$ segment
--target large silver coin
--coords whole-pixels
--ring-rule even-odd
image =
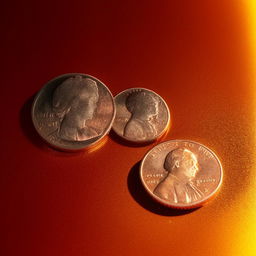
[[[47,83],[40,91],[35,98],[32,108],[32,120],[37,131],[43,139],[54,147],[64,150],[76,150],[83,149],[95,144],[108,133],[112,125],[115,115],[115,106],[112,94],[106,86],[99,80],[91,76],[78,73],[73,73],[69,74],[65,74],[55,78]]]
[[[210,149],[199,143],[181,140],[165,141],[157,145],[147,153],[142,161],[140,169],[140,176],[143,184],[147,192],[157,201],[167,206],[186,209],[187,208],[194,208],[202,205],[215,195],[221,186],[223,174],[221,163],[218,158]]]
[[[170,122],[170,115],[168,107],[166,103],[159,95],[152,91],[144,88],[132,88],[124,91],[114,97],[115,102],[117,111],[115,120],[113,124],[113,129],[119,136],[128,141],[135,143],[140,143],[151,142],[155,140],[159,137],[164,134],[168,127]]]

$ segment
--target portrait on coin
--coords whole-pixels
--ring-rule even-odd
[[[60,121],[60,123],[57,131],[61,139],[69,141],[82,141],[90,139],[99,136],[100,132],[90,126],[90,128],[85,122],[92,119],[96,110],[99,97],[98,87],[96,82],[89,78],[85,78],[79,75],[77,75],[67,79],[58,86],[53,93],[52,102],[52,107],[53,111]]]
[[[197,158],[195,154],[189,150],[185,148],[176,148],[168,153],[165,158],[163,166],[167,173],[163,180],[157,185],[153,192],[157,196],[163,199],[176,203],[191,203],[199,199],[203,196],[202,192],[193,184],[193,179],[197,174],[199,170]]]
[[[157,132],[154,123],[152,122],[152,118],[158,115],[158,111],[159,105],[158,99],[152,94],[147,92],[140,91],[136,91],[127,96],[125,104],[127,109],[131,114],[131,117],[125,125],[123,135],[129,139],[140,140],[144,140],[156,137]]]

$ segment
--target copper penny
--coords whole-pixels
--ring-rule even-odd
[[[114,98],[117,110],[115,120],[112,127],[116,134],[128,141],[135,143],[144,143],[151,142],[155,140],[165,133],[169,125],[170,121],[170,115],[168,107],[166,103],[159,95],[152,91],[144,88],[132,88],[124,91],[115,96]]]
[[[158,202],[170,207],[187,209],[185,208],[195,208],[201,206],[214,196],[221,186],[223,175],[221,163],[215,153],[205,146],[197,142],[182,140],[171,140],[159,144],[153,148],[146,154],[141,163],[140,170],[140,175],[143,185],[148,193]]]
[[[94,77],[79,73],[74,73],[70,74],[65,74],[55,78],[47,83],[39,92],[35,98],[32,108],[32,119],[35,127],[40,136],[47,142],[54,147],[63,150],[73,151],[87,148],[99,141],[108,133],[111,128],[115,115],[115,106],[113,97],[106,85]]]

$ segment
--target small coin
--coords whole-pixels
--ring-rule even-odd
[[[159,144],[153,148],[147,153],[142,161],[140,168],[140,175],[143,185],[148,193],[158,202],[170,207],[186,209],[199,207],[205,203],[216,194],[222,183],[223,173],[221,164],[218,158],[210,149],[199,143],[191,141],[181,140],[171,140]]]
[[[169,125],[170,121],[170,113],[168,107],[166,103],[159,95],[152,91],[147,89],[141,88],[132,88],[124,91],[115,96],[114,98],[117,110],[115,120],[113,124],[113,129],[119,136],[128,141],[135,143],[141,143],[150,142],[155,140],[165,133]]]
[[[91,76],[79,73],[71,73],[62,75],[51,80],[41,89],[35,98],[32,108],[32,117],[33,123],[37,131],[42,138],[51,145],[62,150],[78,150],[86,148],[101,140],[109,131],[112,125],[115,115],[115,106],[113,97],[107,86],[97,79]]]

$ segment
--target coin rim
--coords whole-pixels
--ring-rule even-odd
[[[114,125],[112,125],[112,130],[119,136],[123,139],[129,142],[136,143],[136,144],[151,143],[155,141],[163,135],[164,135],[164,133],[170,129],[171,121],[171,116],[170,111],[168,105],[164,99],[158,94],[154,91],[146,88],[140,87],[136,87],[132,88],[129,88],[122,91],[116,95],[115,94],[114,100],[116,105],[116,98],[122,94],[132,90],[144,90],[152,93],[161,99],[164,104],[167,110],[167,123],[164,128],[159,135],[157,135],[153,138],[149,140],[148,139],[140,140],[136,140],[130,139],[118,133],[114,127]],[[117,111],[117,106],[116,108],[116,113]],[[115,120],[113,123],[114,124]]]
[[[221,163],[216,153],[204,145],[198,142],[189,140],[178,139],[176,140],[171,140],[162,142],[158,144],[149,150],[148,151],[143,158],[140,164],[140,177],[142,184],[144,188],[149,194],[154,199],[158,202],[168,207],[182,209],[187,209],[196,208],[201,206],[206,203],[217,194],[222,184],[223,180],[223,168]],[[169,143],[171,142],[188,142],[196,144],[205,148],[215,157],[220,167],[220,179],[219,183],[212,193],[205,198],[199,201],[189,204],[179,203],[175,204],[169,203],[165,200],[158,197],[152,192],[149,190],[145,182],[144,181],[142,174],[143,170],[143,166],[146,159],[153,149],[154,149],[162,144]]]
[[[111,130],[116,114],[116,107],[115,103],[114,98],[110,90],[102,81],[95,77],[94,76],[82,73],[66,73],[61,75],[60,75],[53,78],[44,84],[40,90],[37,93],[33,101],[31,109],[31,114],[33,125],[37,132],[44,141],[55,148],[60,150],[71,151],[79,151],[87,149],[101,141],[109,132]],[[62,147],[54,144],[50,142],[45,138],[43,137],[37,128],[36,124],[35,126],[36,121],[34,115],[35,117],[35,107],[37,103],[38,100],[43,93],[44,89],[45,88],[51,85],[54,81],[59,79],[63,77],[67,77],[68,78],[76,75],[82,75],[80,76],[91,78],[102,84],[107,90],[111,97],[111,100],[113,104],[113,112],[112,117],[110,123],[105,132],[101,135],[94,142],[90,143],[87,145],[76,148],[71,148],[68,146],[64,146]]]

